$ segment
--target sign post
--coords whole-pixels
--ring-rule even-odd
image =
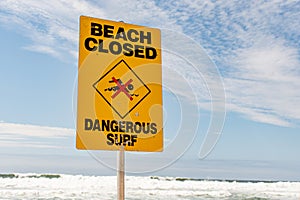
[[[162,78],[161,55],[161,34],[159,29],[113,21],[94,18],[85,16],[80,16],[80,23],[78,77],[77,121],[76,130],[76,148],[82,150],[110,150],[119,151],[118,180],[119,193],[118,198],[124,199],[124,151],[158,152],[163,151],[163,123],[162,100]]]
[[[120,150],[118,153],[118,161],[117,178],[118,196],[118,200],[124,200],[125,194],[125,179],[124,181],[125,175],[125,154],[124,149],[122,146]]]

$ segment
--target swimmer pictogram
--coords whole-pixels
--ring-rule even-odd
[[[114,77],[108,82],[110,83],[114,83],[118,85],[110,87],[104,89],[104,91],[108,91],[108,92],[112,91],[116,92],[112,95],[112,98],[115,98],[120,92],[124,92],[129,99],[132,100],[133,100],[133,97],[137,97],[140,95],[138,94],[130,93],[134,88],[133,84],[131,84],[132,80],[131,78],[128,82],[127,81],[124,85],[123,82],[122,83],[121,79],[117,79]]]

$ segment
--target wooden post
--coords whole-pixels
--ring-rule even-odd
[[[116,199],[120,200],[124,200],[125,194],[125,183],[124,179],[125,173],[124,175],[125,157],[124,148],[122,145],[121,148],[118,153],[118,163],[117,180],[118,198]]]

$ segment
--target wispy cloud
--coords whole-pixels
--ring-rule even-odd
[[[78,35],[78,25],[77,21],[80,14],[85,14],[105,16],[104,11],[100,8],[98,8],[87,2],[78,0],[76,1],[64,1],[56,0],[51,2],[42,0],[43,1],[38,1],[30,0],[25,2],[19,1],[5,0],[0,2],[0,20],[3,25],[10,28],[13,27],[19,31],[19,33],[30,38],[33,44],[26,47],[25,48],[29,50],[52,55],[57,57],[66,59],[77,47]]]
[[[57,143],[65,138],[68,139],[75,135],[75,130],[63,128],[51,127],[33,125],[25,124],[20,124],[0,122],[0,147],[24,147],[47,148],[61,148],[62,145],[58,145]],[[54,140],[58,140],[55,143]]]
[[[242,113],[253,120],[268,123],[286,126],[290,126],[300,120],[300,109],[297,105],[300,100],[300,96],[298,89],[300,86],[300,82],[299,69],[300,63],[298,59],[298,53],[296,48],[277,43],[265,44],[269,42],[267,41],[237,52],[237,57],[232,65],[232,70],[225,76],[226,88],[230,96],[228,96],[229,104],[231,110]]]
[[[252,1],[229,1],[225,2],[217,1],[213,3],[209,1],[178,1],[174,4],[164,1],[160,3],[169,13],[170,18],[177,19],[177,23],[184,27],[184,32],[192,37],[203,46],[216,63],[221,72],[225,85],[228,111],[240,113],[247,118],[255,121],[283,126],[291,126],[299,123],[300,119],[300,111],[297,105],[300,99],[300,93],[296,91],[300,84],[299,57],[300,41],[299,43],[300,25],[296,20],[300,17],[300,2],[288,1],[277,1],[262,2]]]
[[[77,51],[78,37],[78,23],[80,15],[84,15],[108,19],[121,20],[130,23],[134,22],[144,24],[144,25],[149,24],[156,26],[163,23],[170,28],[173,23],[176,28],[175,21],[168,20],[163,10],[155,6],[154,2],[150,1],[138,2],[134,1],[130,2],[126,1],[100,2],[77,0],[72,1],[54,0],[50,2],[44,0],[38,1],[31,0],[23,1],[4,0],[0,2],[0,20],[1,24],[9,28],[13,27],[18,30],[20,34],[24,35],[30,38],[33,44],[26,47],[25,48],[29,50],[48,54],[66,60],[66,56],[69,59],[73,59],[74,51]]]
[[[75,133],[73,129],[61,128],[53,127],[41,126],[25,124],[21,124],[9,123],[1,122],[0,125],[0,134],[16,134],[24,136],[43,137],[43,138],[52,137],[66,137],[70,136]]]
[[[184,33],[194,39],[197,43],[201,44],[220,70],[225,86],[228,111],[239,113],[249,119],[260,122],[284,126],[291,126],[299,124],[300,118],[300,110],[296,103],[300,101],[300,94],[297,90],[300,84],[300,58],[299,54],[300,44],[300,25],[298,21],[300,17],[300,3],[296,1],[288,1],[278,0],[265,2],[251,1],[189,1],[185,0],[175,1],[110,1],[104,2],[75,0],[71,2],[62,0],[44,1],[20,1],[2,0],[0,4],[0,20],[2,25],[9,27],[17,25],[20,34],[24,34],[32,40],[32,44],[24,48],[49,54],[56,57],[73,59],[76,54],[78,39],[78,15],[87,15],[102,18],[106,18],[162,28],[167,28]],[[205,86],[196,91],[198,98],[198,104],[205,109],[210,98],[209,92]],[[203,85],[200,78],[188,73],[183,73],[184,78],[192,84]],[[177,63],[170,61],[170,55],[164,54],[164,60],[170,63],[179,73],[183,67]],[[181,87],[177,87],[178,94],[189,96]]]

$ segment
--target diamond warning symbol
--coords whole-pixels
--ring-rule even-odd
[[[147,86],[140,78],[124,60],[122,60],[115,65],[99,79],[93,85],[97,92],[118,115],[123,119],[147,97],[151,92]]]

